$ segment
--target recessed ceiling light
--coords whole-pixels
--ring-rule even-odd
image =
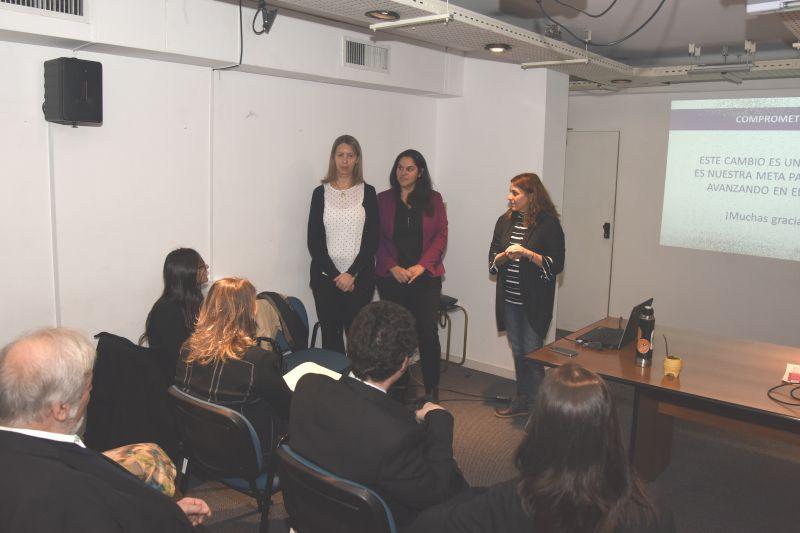
[[[611,80],[611,83],[620,85],[624,85],[632,83],[632,80],[628,79],[615,79]]]
[[[393,21],[397,20],[401,17],[397,12],[386,10],[372,10],[365,13],[367,17],[383,21]]]
[[[502,43],[492,43],[484,45],[484,49],[493,53],[502,53],[507,51],[512,48],[510,45]]]

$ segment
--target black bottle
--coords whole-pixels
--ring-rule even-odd
[[[636,364],[641,367],[646,367],[651,366],[652,362],[653,344],[654,329],[655,323],[654,312],[652,306],[645,306],[642,310],[638,318],[636,353]]]

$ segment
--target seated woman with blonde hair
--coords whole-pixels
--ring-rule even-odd
[[[282,364],[280,355],[262,348],[256,343],[256,290],[249,280],[231,277],[218,280],[212,286],[201,307],[194,331],[184,345],[177,365],[176,384],[181,390],[201,399],[236,410],[245,416],[255,429],[264,450],[268,450],[287,424],[292,393],[282,378]],[[280,427],[273,427],[272,421],[277,421]]]

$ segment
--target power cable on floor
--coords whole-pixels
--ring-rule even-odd
[[[510,397],[498,395],[492,396],[488,396],[464,392],[453,389],[448,389],[439,387],[439,392],[448,392],[465,396],[475,399],[440,399],[440,402],[449,401],[478,401],[499,402],[510,403]],[[415,362],[410,365],[408,371],[410,378],[414,385],[424,389],[424,383],[416,376],[412,370],[415,367],[419,367],[419,363]]]

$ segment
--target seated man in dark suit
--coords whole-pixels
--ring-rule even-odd
[[[86,337],[75,331],[60,328],[42,330],[21,338],[0,350],[0,493],[0,531],[29,532],[59,531],[66,532],[152,532],[189,532],[211,512],[202,500],[187,497],[176,503],[160,492],[149,487],[111,460],[96,452],[85,448],[78,434],[83,424],[90,391],[95,350]]]
[[[355,318],[350,328],[347,341],[347,354],[353,370],[338,381],[322,375],[309,374],[301,378],[296,387],[291,405],[289,434],[291,447],[304,457],[335,474],[370,487],[384,498],[399,525],[409,524],[421,510],[446,500],[468,487],[453,457],[453,417],[446,409],[429,402],[414,413],[385,393],[404,374],[417,344],[417,335],[412,315],[399,305],[386,301],[369,304]]]

